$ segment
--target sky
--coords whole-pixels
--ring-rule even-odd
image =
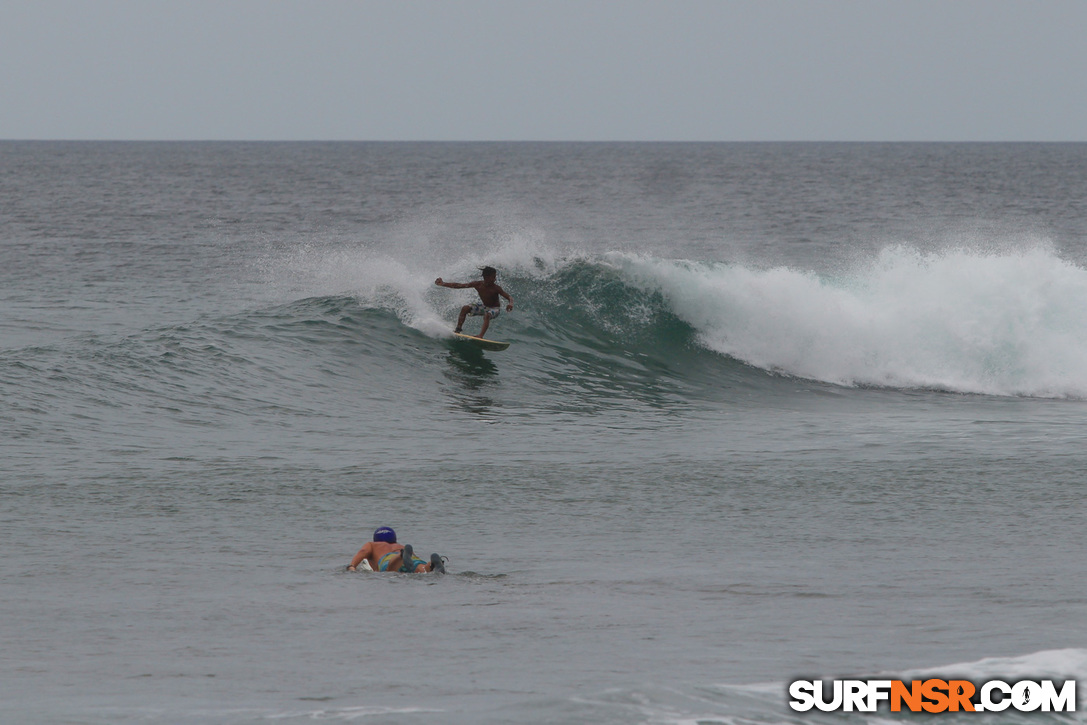
[[[178,0],[0,0],[0,139],[189,140],[878,141],[1087,141],[1087,3],[1083,0],[506,0]]]

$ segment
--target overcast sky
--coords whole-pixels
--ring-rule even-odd
[[[874,140],[1087,141],[1087,2],[1083,0],[912,0],[886,1],[808,0],[615,0],[440,0],[175,0],[0,0],[0,139],[532,140]]]

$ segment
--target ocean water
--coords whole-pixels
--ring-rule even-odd
[[[785,688],[795,678],[850,676],[1083,677],[1087,672],[1087,560],[1084,549],[1087,406],[1087,144],[325,144],[0,142],[0,723],[725,723],[884,722],[879,716],[792,713]],[[511,348],[492,354],[450,340],[457,310],[473,293],[434,287],[435,277],[466,282],[491,263],[517,306],[491,327]],[[447,576],[353,574],[343,567],[378,525],[390,525],[418,551],[449,556]],[[1083,708],[1073,715],[942,715],[947,722],[1084,721]]]

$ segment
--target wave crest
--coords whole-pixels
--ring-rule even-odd
[[[674,315],[692,326],[704,347],[764,369],[835,384],[934,389],[985,394],[1081,398],[1087,396],[1087,271],[1044,249],[997,253],[956,250],[925,254],[903,246],[884,249],[876,259],[840,276],[828,277],[782,267],[762,270],[736,265],[663,260],[626,255],[609,255],[605,260],[633,285],[649,293],[662,295]]]
[[[646,356],[656,365],[672,365],[693,355],[716,354],[763,371],[842,386],[867,386],[1030,397],[1087,398],[1087,271],[1044,247],[993,250],[953,249],[930,253],[895,245],[845,271],[830,275],[786,267],[760,268],[740,264],[685,261],[618,252],[562,258],[519,248],[503,257],[499,281],[515,296],[517,310],[497,323],[500,337],[537,344],[544,355],[576,348],[585,354]],[[433,287],[436,260],[360,256],[335,258],[315,267],[325,272],[309,291],[318,296],[350,294],[365,308],[390,312],[406,325],[432,338],[448,335],[458,308],[472,297],[471,290],[453,291]],[[443,268],[449,280],[474,278],[475,268],[462,260]],[[733,380],[736,365],[716,367],[724,382]],[[713,364],[698,365],[712,375]]]

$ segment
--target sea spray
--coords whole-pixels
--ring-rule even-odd
[[[828,277],[789,268],[753,269],[737,265],[688,262],[622,254],[605,255],[606,265],[620,270],[632,286],[665,296],[673,313],[693,326],[705,347],[764,369],[836,384],[936,389],[972,393],[1079,398],[1087,395],[1087,271],[1044,249],[995,254],[961,249],[925,254],[901,245],[884,249],[874,260],[840,276]]]

